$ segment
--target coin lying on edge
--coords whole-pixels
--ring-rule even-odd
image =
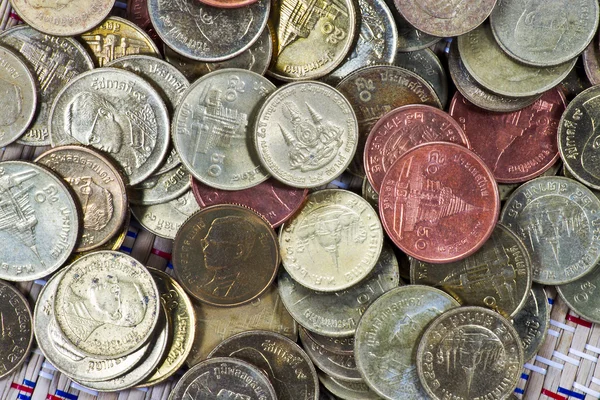
[[[2,336],[3,342],[0,348],[0,378],[3,378],[17,369],[25,360],[29,353],[33,340],[34,333],[32,315],[28,301],[15,287],[0,280],[0,316],[2,316]]]

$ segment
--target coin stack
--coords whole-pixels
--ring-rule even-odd
[[[33,161],[0,161],[0,231],[7,245],[0,249],[0,279],[16,282],[46,279],[33,310],[14,285],[0,281],[2,333],[13,344],[0,346],[0,378],[17,370],[28,354],[34,337],[47,362],[84,388],[108,393],[173,381],[169,399],[512,399],[524,365],[543,344],[550,321],[545,285],[555,285],[561,298],[582,317],[600,323],[600,302],[594,294],[600,282],[600,199],[600,140],[596,130],[600,101],[599,81],[598,0],[422,0],[316,0],[129,0],[127,19],[111,14],[115,0],[10,0],[13,8],[26,23],[0,33],[1,145],[49,146]],[[172,275],[148,267],[120,251],[131,218],[154,234],[172,242]],[[576,74],[581,53],[586,77]]]

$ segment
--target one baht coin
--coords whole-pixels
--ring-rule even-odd
[[[531,360],[544,343],[550,324],[550,307],[547,295],[542,285],[534,284],[530,290],[523,308],[512,318],[513,325],[519,334],[524,351],[524,361]],[[575,307],[569,307],[576,312],[581,315]]]
[[[479,157],[469,150],[457,144],[442,142],[436,142],[420,145],[407,152],[392,165],[384,177],[379,199],[379,211],[384,228],[395,244],[409,255],[423,261],[434,263],[446,263],[463,259],[477,251],[491,235],[497,221],[500,208],[500,203],[497,185],[490,171]]]
[[[600,223],[600,201],[591,191],[579,182],[563,177],[540,177],[526,183],[519,187],[506,202],[501,214],[501,222],[518,235],[526,246],[532,260],[533,281],[541,284],[558,285],[574,281],[584,276],[591,271],[600,259],[600,240],[597,227]]]
[[[2,341],[0,345],[0,378],[3,378],[16,370],[25,360],[29,353],[33,340],[34,333],[33,328],[32,316],[28,301],[16,288],[6,282],[0,281],[0,305],[1,329]]]
[[[522,346],[518,334],[510,322],[495,312],[481,307],[459,307],[446,312],[434,320],[422,336],[417,352],[417,369],[420,380],[428,395],[437,400],[452,398],[474,399],[487,397],[503,399],[511,394],[519,381],[524,361]]]
[[[368,202],[358,195],[341,189],[325,189],[310,194],[303,208],[280,229],[279,240],[283,265],[292,278],[306,288],[324,292],[334,292],[349,288],[362,280],[371,273],[381,254],[383,243],[383,231],[377,215]]]
[[[122,253],[111,251],[98,251],[79,258],[67,268],[57,287],[53,308],[57,324],[67,341],[77,348],[81,354],[96,358],[107,359],[125,356],[138,349],[146,343],[153,333],[159,319],[160,303],[159,293],[156,284],[147,269],[132,257]]]
[[[169,118],[167,109],[159,94],[142,78],[131,72],[113,68],[100,68],[77,76],[58,94],[50,112],[49,121],[51,143],[53,147],[69,144],[80,144],[89,145],[107,153],[115,160],[125,173],[128,185],[135,185],[151,175],[159,166],[167,153],[169,142]]]
[[[280,88],[268,97],[256,117],[255,144],[262,164],[276,179],[290,186],[301,188],[313,188],[321,186],[331,181],[342,173],[349,164],[356,151],[358,138],[358,123],[351,105],[342,94],[328,85],[314,81],[291,83]]]
[[[66,262],[77,244],[80,220],[76,203],[64,180],[45,167],[28,162],[18,161],[5,161],[0,164],[0,238],[4,244],[0,250],[0,278],[12,281],[29,281],[42,278],[54,272]]]

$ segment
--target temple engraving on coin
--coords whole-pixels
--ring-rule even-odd
[[[81,35],[81,38],[89,45],[97,59],[100,67],[118,58],[130,55],[144,54],[148,52],[148,44],[146,41],[137,39],[116,33],[112,33],[104,35],[92,33]]]

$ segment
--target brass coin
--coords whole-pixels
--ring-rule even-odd
[[[280,260],[277,239],[273,230],[268,223],[255,213],[243,207],[234,205],[217,205],[200,210],[191,216],[178,231],[174,242],[172,260],[175,274],[187,293],[200,301],[217,306],[234,306],[251,301],[266,290],[275,277]]]
[[[598,288],[600,285],[600,269],[597,264],[590,273],[579,279],[573,282],[556,286],[558,293],[568,306],[576,313],[586,319],[593,322],[600,323],[600,298]]]
[[[531,360],[540,348],[544,342],[547,334],[550,323],[550,308],[546,293],[541,285],[534,284],[529,292],[524,306],[512,319],[513,325],[520,336],[524,351],[524,360]]]
[[[522,346],[518,334],[510,322],[494,311],[478,307],[459,307],[446,312],[434,320],[422,336],[417,352],[417,370],[420,380],[428,395],[437,400],[452,398],[472,399],[489,397],[501,399],[507,397],[512,393],[520,378],[524,361]]]
[[[191,176],[186,167],[180,164],[174,168],[160,174],[154,174],[144,180],[137,185],[129,187],[127,191],[130,203],[139,206],[147,206],[164,204],[180,197],[190,190],[191,184]]]
[[[0,378],[3,378],[15,371],[25,360],[29,353],[33,340],[34,333],[31,310],[26,298],[13,286],[3,281],[0,281],[0,307],[1,335],[2,341],[0,347]]]
[[[414,400],[426,398],[427,396],[419,381],[416,370],[417,366],[416,349],[427,325],[443,312],[459,306],[458,302],[448,295],[438,289],[419,285],[410,285],[391,290],[375,301],[365,312],[358,325],[355,340],[355,358],[358,369],[368,386],[376,393],[386,399],[393,400],[399,399]]]
[[[74,192],[83,212],[83,228],[76,252],[87,251],[98,248],[107,242],[120,231],[126,217],[128,205],[124,182],[118,170],[113,166],[111,161],[97,151],[80,146],[71,145],[51,149],[39,156],[35,161],[51,169],[65,180]]]

